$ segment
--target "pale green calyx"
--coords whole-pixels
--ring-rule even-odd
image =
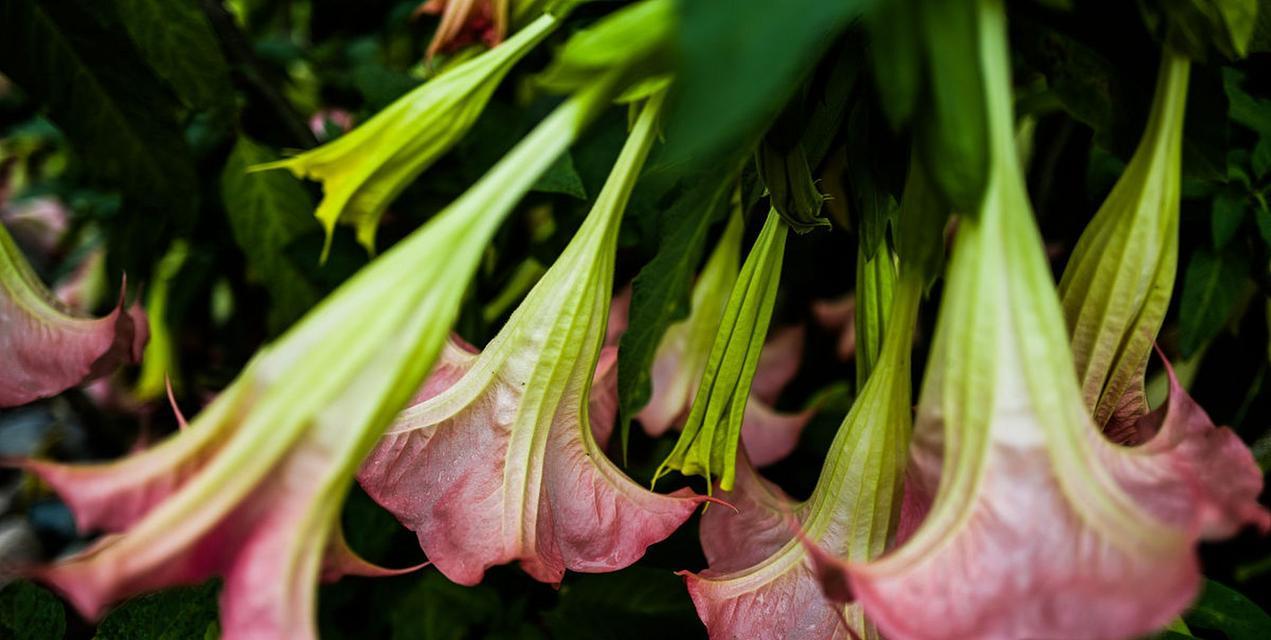
[[[655,474],[655,481],[673,468],[686,475],[694,474],[719,479],[721,488],[731,491],[736,473],[737,450],[745,407],[771,317],[779,282],[788,226],[774,208],[769,210],[766,221],[733,286],[683,431],[674,449]]]
[[[1182,135],[1190,64],[1186,57],[1167,48],[1163,52],[1152,109],[1143,137],[1125,170],[1079,240],[1060,281],[1059,289],[1083,395],[1097,425],[1104,426],[1118,412],[1141,413],[1146,411],[1143,376],[1153,341],[1163,322],[1175,280],[1178,248]]]
[[[872,258],[867,257],[867,252],[863,246],[857,253],[855,322],[856,340],[855,362],[856,366],[856,385],[863,385],[875,367],[881,354],[884,337],[884,327],[888,326],[897,279],[896,255],[884,237]]]
[[[358,242],[373,254],[377,227],[386,208],[409,184],[467,133],[508,71],[528,52],[558,26],[560,19],[553,15],[542,15],[500,45],[451,68],[409,92],[352,131],[327,144],[288,159],[253,167],[259,169],[286,168],[297,176],[323,182],[324,197],[315,214],[327,232],[322,258],[326,260],[336,222],[355,226]]]

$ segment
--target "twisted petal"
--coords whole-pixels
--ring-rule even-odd
[[[6,363],[0,369],[0,407],[17,406],[37,399],[54,395],[88,380],[108,374],[121,365],[138,362],[148,336],[148,327],[144,313],[138,305],[125,309],[122,288],[118,305],[109,315],[96,319],[84,318],[70,314],[36,276],[6,231],[0,228],[0,351]]]
[[[1216,427],[1208,415],[1181,386],[1170,364],[1161,353],[1169,385],[1169,396],[1166,403],[1153,412],[1132,419],[1114,417],[1108,426],[1109,431],[1126,434],[1127,443],[1135,445],[1131,450],[1145,461],[1134,466],[1140,471],[1150,467],[1154,472],[1149,476],[1153,482],[1174,484],[1173,490],[1158,497],[1162,504],[1156,509],[1160,515],[1184,527],[1197,527],[1203,539],[1222,539],[1230,536],[1245,525],[1252,525],[1265,532],[1271,529],[1271,513],[1257,502],[1263,484],[1262,473],[1248,448],[1231,429]],[[1123,482],[1135,482],[1135,478],[1126,478]]]

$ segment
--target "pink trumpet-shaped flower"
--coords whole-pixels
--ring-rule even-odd
[[[359,478],[366,491],[416,534],[429,559],[451,580],[468,585],[479,583],[488,567],[517,560],[535,579],[558,584],[566,569],[585,572],[613,571],[635,562],[649,546],[673,532],[704,499],[686,490],[663,496],[640,488],[609,461],[592,436],[590,395],[604,336],[619,222],[639,170],[654,138],[656,117],[662,98],[659,93],[646,105],[593,210],[567,248],[512,315],[505,326],[478,356],[451,347],[448,360],[419,395],[422,399],[405,410],[364,465]]]
[[[121,365],[139,362],[148,334],[148,326],[144,313],[138,305],[125,309],[122,290],[117,307],[105,317],[93,319],[74,315],[52,295],[35,274],[8,233],[0,226],[0,353],[5,363],[0,369],[0,407],[14,406],[59,393],[82,382],[106,375]]]
[[[33,572],[64,594],[86,617],[97,617],[108,604],[133,594],[221,575],[226,583],[221,593],[221,628],[224,638],[314,638],[315,584],[346,573],[385,573],[350,554],[338,530],[341,504],[361,462],[436,362],[481,255],[505,216],[611,96],[609,87],[594,84],[565,101],[459,199],[350,279],[275,342],[261,350],[232,383],[182,431],[156,446],[112,463],[75,467],[33,462],[23,464],[62,492],[82,527],[113,531],[88,549]]]
[[[841,591],[844,584],[885,636],[895,639],[1129,638],[1163,627],[1194,599],[1200,578],[1194,547],[1197,541],[1240,525],[1234,518],[1215,526],[1216,505],[1197,489],[1205,480],[1171,455],[1208,437],[1195,431],[1169,448],[1124,448],[1107,441],[1092,420],[1077,381],[1059,303],[1030,208],[1013,144],[1009,65],[1004,10],[999,0],[981,0],[978,7],[982,71],[988,91],[991,154],[990,181],[978,212],[961,218],[914,430],[910,477],[936,497],[923,523],[907,542],[877,561],[821,567],[820,574]],[[1266,512],[1255,506],[1240,511],[1236,519],[1268,524]],[[1244,447],[1223,447],[1222,454],[1247,459]]]

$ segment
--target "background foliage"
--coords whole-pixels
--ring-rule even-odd
[[[190,413],[227,382],[262,343],[275,336],[369,259],[347,229],[340,228],[328,263],[318,265],[323,233],[311,214],[320,192],[282,172],[244,173],[246,167],[340,134],[341,113],[360,123],[435,71],[422,55],[437,20],[413,15],[419,0],[114,0],[107,2],[0,0],[0,212],[51,197],[70,210],[69,232],[51,253],[32,256],[45,280],[57,281],[93,248],[106,247],[106,285],[168,282],[168,302],[155,321],[171,331],[179,403]],[[622,344],[621,402],[625,422],[648,398],[647,371],[663,329],[684,315],[693,275],[718,228],[738,167],[749,205],[760,195],[750,162],[755,145],[783,109],[794,111],[836,226],[791,239],[775,324],[810,322],[810,301],[842,295],[852,284],[857,241],[874,246],[895,203],[909,145],[891,126],[907,122],[960,122],[959,139],[926,138],[918,147],[932,171],[976,172],[975,78],[948,76],[941,67],[969,46],[955,15],[932,24],[864,23],[865,0],[682,0],[672,53],[679,76],[663,144],[650,159],[623,226],[617,286],[635,280],[631,327]],[[1251,444],[1264,471],[1271,463],[1271,394],[1266,393],[1271,341],[1271,8],[1262,7],[1247,59],[1233,63],[1215,51],[1193,69],[1187,121],[1180,275],[1162,340],[1197,401]],[[1140,9],[1181,3],[1034,2],[1010,2],[1019,114],[1033,129],[1028,155],[1031,194],[1058,274],[1078,235],[1121,170],[1145,122],[1159,48]],[[531,581],[513,567],[496,568],[478,588],[454,586],[432,569],[386,580],[347,579],[320,591],[323,638],[616,638],[704,636],[681,581],[672,571],[704,567],[692,521],[633,568],[610,575],[568,575],[558,590]],[[501,231],[471,290],[457,330],[476,344],[490,338],[538,270],[552,261],[582,220],[625,136],[626,113],[615,107],[548,174]],[[532,80],[568,34],[625,3],[595,0],[574,11],[565,28],[514,70],[465,140],[394,202],[380,230],[379,246],[388,247],[457,196],[554,105]],[[43,588],[18,580],[0,590],[0,638],[209,638],[217,635],[214,583],[134,598],[93,627]],[[0,414],[0,455],[39,453],[67,459],[104,459],[175,428],[170,412],[153,398],[100,403],[77,391]],[[1196,638],[1271,638],[1271,549],[1253,533],[1202,550],[1210,585],[1186,619]],[[827,397],[795,454],[770,471],[794,496],[809,493],[835,428],[850,405],[852,369],[832,356],[837,336],[811,330],[805,365],[780,404],[791,409]],[[0,492],[0,507],[35,532],[45,558],[82,544],[66,509],[44,490],[9,473]],[[419,560],[414,538],[355,488],[344,515],[351,544],[373,560],[399,565]],[[627,471],[643,481],[671,446],[631,429]],[[177,240],[184,240],[184,259],[157,266]]]

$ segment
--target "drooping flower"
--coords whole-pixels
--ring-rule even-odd
[[[1059,290],[1072,341],[1074,358],[1087,406],[1109,439],[1165,461],[1176,477],[1188,479],[1196,507],[1201,510],[1203,536],[1229,536],[1243,523],[1267,523],[1267,517],[1256,501],[1262,485],[1262,473],[1239,439],[1230,429],[1219,429],[1181,386],[1163,355],[1170,392],[1165,405],[1150,413],[1143,387],[1149,352],[1169,305],[1177,264],[1182,134],[1190,60],[1168,47],[1163,51],[1153,108],[1142,140],[1125,171],[1081,237],[1061,279]]]
[[[1108,443],[1090,417],[1077,382],[1061,314],[1012,141],[1012,115],[1004,7],[999,0],[981,0],[978,7],[981,69],[988,91],[991,169],[988,189],[980,209],[960,221],[914,430],[910,478],[936,497],[922,525],[903,545],[876,561],[842,565],[850,591],[885,636],[898,639],[1067,637],[1131,638],[1164,626],[1193,599],[1200,581],[1194,545],[1221,530],[1209,520],[1216,507],[1192,489],[1199,479],[1162,452]],[[1256,508],[1239,515],[1267,525],[1266,512]],[[842,586],[844,575],[821,566],[826,581]]]
[[[613,94],[614,86],[602,82],[566,101],[452,205],[349,280],[272,345],[262,350],[227,389],[182,431],[157,446],[112,463],[78,466],[29,461],[23,465],[43,477],[67,499],[81,527],[111,532],[87,550],[37,571],[35,576],[59,589],[87,617],[96,617],[107,604],[136,593],[223,575],[220,624],[225,637],[314,637],[314,583],[341,574],[382,572],[349,555],[338,530],[339,505],[362,460],[432,367],[457,314],[461,298],[492,235],[515,204]]]
[[[331,142],[288,159],[261,165],[255,169],[286,168],[297,176],[323,182],[324,196],[315,213],[327,232],[322,259],[326,257],[337,221],[355,226],[358,240],[369,252],[374,252],[376,230],[386,208],[408,185],[466,134],[507,72],[530,50],[557,27],[561,18],[545,13],[499,46],[447,70],[414,89],[353,130]]]
[[[655,480],[673,469],[687,475],[703,475],[710,484],[717,476],[721,489],[732,490],[734,481],[737,454],[745,411],[774,304],[789,226],[775,209],[770,209],[763,227],[730,291],[728,300],[724,308],[682,432],[672,452],[655,473]]]
[[[429,559],[452,581],[468,585],[479,583],[488,567],[517,560],[532,578],[558,584],[565,570],[596,572],[620,569],[637,560],[648,546],[671,534],[702,500],[687,490],[661,496],[639,487],[608,460],[592,436],[590,393],[605,332],[619,221],[654,136],[662,95],[650,97],[590,214],[566,249],[512,315],[504,327],[479,355],[451,349],[447,365],[434,374],[419,396],[423,400],[406,409],[365,464],[359,478],[367,493],[416,533]]]
[[[884,303],[893,307],[887,314],[865,309],[866,314],[887,320],[875,329],[885,335],[870,360],[875,365],[833,441],[817,485],[809,499],[798,504],[758,475],[744,459],[739,461],[736,488],[719,496],[737,509],[706,510],[700,526],[701,542],[710,567],[699,574],[684,574],[698,612],[713,639],[739,638],[807,640],[849,637],[878,638],[877,630],[863,618],[859,605],[844,606],[821,597],[812,554],[818,549],[860,562],[879,556],[897,535],[911,420],[910,383],[910,352],[917,312],[928,270],[934,270],[926,255],[939,241],[943,209],[927,198],[920,175],[913,174],[906,189],[902,219],[908,260],[902,259],[902,277],[885,300],[876,290],[862,290],[860,302],[865,308]],[[893,261],[893,251],[881,246],[874,259]]]
[[[123,290],[115,309],[105,317],[93,319],[76,315],[52,295],[34,272],[7,231],[0,225],[0,352],[6,364],[0,368],[0,407],[15,406],[53,395],[84,382],[113,372],[119,365],[139,362],[148,335],[146,316],[138,304],[125,308]]]
[[[1117,416],[1130,420],[1147,411],[1143,376],[1155,337],[1164,319],[1174,285],[1178,250],[1181,152],[1190,60],[1167,47],[1163,52],[1154,101],[1143,137],[1126,169],[1079,239],[1060,281],[1059,291],[1083,394],[1098,426],[1105,427]]]
[[[688,318],[668,328],[658,345],[651,371],[652,393],[649,401],[637,416],[647,434],[655,438],[683,425],[718,331],[728,296],[739,271],[741,237],[743,226],[740,214],[734,211],[715,249],[708,258],[693,288]],[[762,467],[784,459],[796,447],[803,428],[815,413],[811,408],[795,413],[781,413],[772,407],[784,388],[797,372],[802,355],[804,332],[800,325],[776,329],[762,349],[742,422],[741,437],[753,464]],[[630,293],[629,289],[614,298],[605,343],[614,345],[626,327]]]

